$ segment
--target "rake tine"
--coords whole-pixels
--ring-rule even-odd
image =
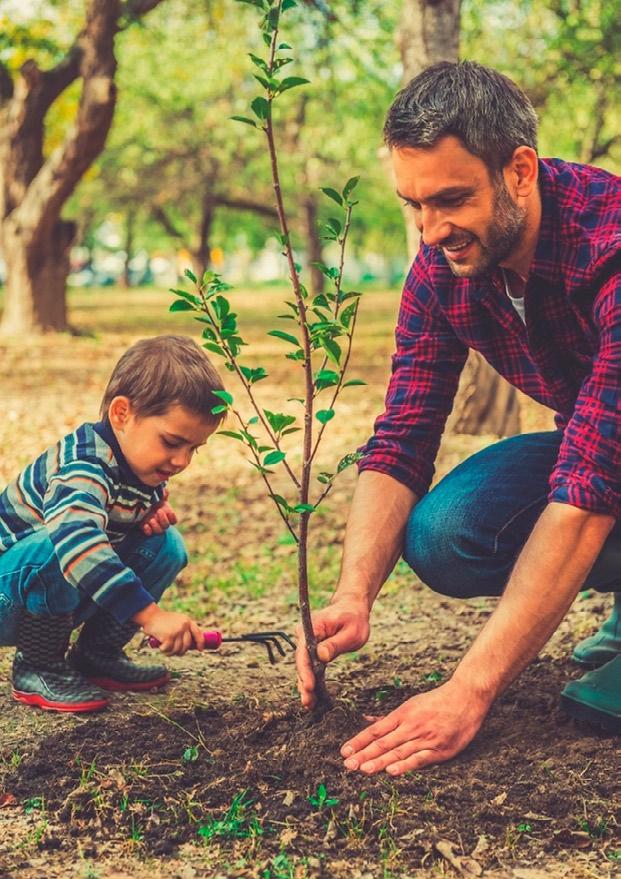
[[[269,631],[257,633],[251,633],[276,639],[282,639],[294,650],[296,649],[296,645],[292,638],[286,632],[277,630],[278,631]]]

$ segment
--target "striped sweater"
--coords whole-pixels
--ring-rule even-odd
[[[20,473],[0,495],[0,554],[35,531],[45,528],[51,540],[63,575],[68,582],[80,592],[80,600],[91,599],[123,623],[154,600],[138,576],[122,562],[114,548],[130,533],[135,530],[149,508],[162,499],[164,484],[153,488],[140,483],[127,464],[108,422],[83,424],[46,451]]]

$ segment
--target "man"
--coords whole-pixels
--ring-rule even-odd
[[[405,285],[396,333],[397,346],[384,412],[366,449],[347,527],[340,579],[331,603],[313,616],[321,660],[328,662],[368,641],[371,605],[401,554],[425,583],[438,592],[457,597],[501,595],[495,610],[447,683],[411,699],[345,743],[341,751],[348,769],[397,775],[454,757],[473,740],[494,700],[534,658],[559,625],[580,589],[621,590],[621,437],[621,197],[618,178],[597,168],[537,158],[536,115],[526,96],[510,80],[493,70],[470,62],[437,64],[423,72],[399,93],[388,113],[384,134],[392,155],[399,196],[413,209],[423,241]],[[428,492],[440,438],[469,348],[478,349],[508,381],[556,411],[558,430],[514,437],[490,446],[464,462]],[[576,647],[575,659],[595,669],[564,688],[563,707],[617,732],[621,731],[621,592],[612,615],[599,634]],[[304,706],[312,707],[314,679],[303,646],[298,653],[299,688]]]

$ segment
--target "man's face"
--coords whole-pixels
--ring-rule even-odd
[[[398,193],[415,211],[416,223],[425,244],[441,249],[453,273],[459,277],[477,277],[494,268],[515,252],[522,242],[526,227],[526,212],[516,204],[507,188],[504,175],[492,180],[484,162],[466,150],[457,138],[448,135],[432,147],[423,149],[396,148],[391,151]]]
[[[121,449],[131,469],[144,484],[154,487],[183,471],[189,464],[195,451],[205,443],[208,438],[216,429],[216,425],[204,419],[182,406],[173,404],[164,414],[143,417],[137,416],[127,400],[129,408],[122,424],[117,426],[111,412],[110,418]]]

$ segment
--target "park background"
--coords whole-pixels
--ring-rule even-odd
[[[584,594],[533,667],[503,697],[475,746],[457,762],[398,781],[346,779],[338,764],[339,728],[310,731],[299,727],[290,661],[271,669],[259,656],[231,648],[210,657],[187,656],[173,664],[182,675],[165,695],[115,698],[115,708],[96,721],[28,713],[9,699],[10,650],[0,654],[0,830],[0,873],[24,876],[255,876],[267,879],[325,876],[515,876],[613,876],[620,859],[618,786],[611,777],[619,755],[614,742],[566,723],[555,707],[560,683],[575,672],[567,658],[574,640],[593,631],[609,605],[604,597]],[[279,341],[266,336],[289,293],[286,265],[280,253],[269,165],[260,133],[229,118],[244,113],[258,89],[247,53],[262,53],[253,7],[228,0],[36,1],[0,0],[0,365],[0,485],[76,423],[96,417],[101,391],[115,359],[137,338],[161,332],[198,333],[187,314],[169,314],[170,293],[185,269],[218,271],[234,287],[230,295],[253,351],[270,372],[261,401],[273,411],[296,387]],[[617,3],[606,0],[534,0],[527,2],[309,0],[288,11],[284,37],[293,47],[292,73],[311,81],[281,98],[275,115],[284,193],[298,256],[315,291],[326,280],[308,264],[337,258],[321,231],[335,209],[319,190],[361,175],[346,267],[347,283],[363,293],[350,373],[368,384],[345,392],[321,452],[326,466],[364,442],[383,403],[401,284],[415,243],[390,179],[381,133],[385,110],[402,82],[432,61],[462,57],[497,67],[525,88],[540,115],[540,152],[619,171],[621,147],[618,125],[621,60]],[[172,606],[232,633],[259,628],[296,626],[295,550],[236,445],[217,436],[171,488],[192,559],[169,598]],[[400,564],[381,595],[369,647],[329,670],[332,690],[357,714],[389,708],[446,677],[490,611],[493,601],[454,602],[432,595]],[[476,361],[471,363],[437,461],[437,477],[502,434],[550,426],[551,414],[511,393]],[[311,570],[314,604],[326,602],[338,573],[340,546],[355,474],[347,471],[313,524]],[[98,110],[89,104],[96,72],[115,82],[116,97]],[[237,796],[251,801],[226,825]],[[323,784],[334,804],[316,806]],[[34,268],[23,257],[28,248],[42,257]]]

